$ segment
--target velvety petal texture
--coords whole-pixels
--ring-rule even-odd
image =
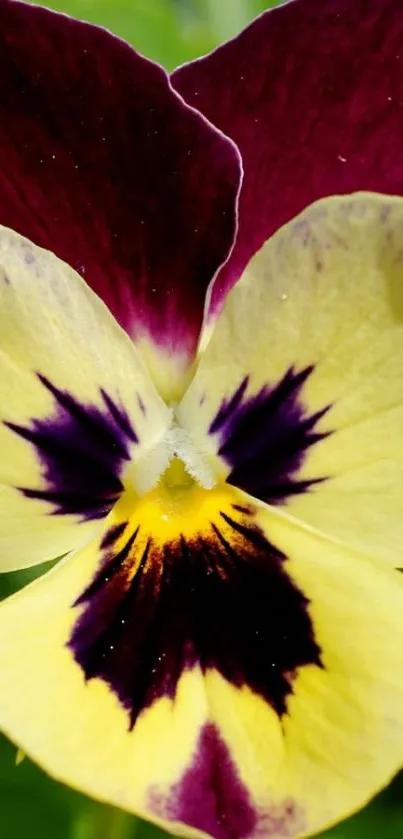
[[[360,187],[398,193],[403,186],[403,168],[394,139],[402,135],[400,53],[403,23],[393,0],[367,8],[361,0],[296,0],[256,21],[239,39],[173,76],[179,91],[220,127],[216,129],[173,90],[165,73],[104,31],[13,0],[0,0],[0,159],[7,162],[0,173],[0,567],[7,570],[69,553],[54,569],[0,605],[0,723],[6,735],[54,777],[100,799],[147,818],[178,835],[224,839],[295,839],[321,830],[362,806],[401,767],[403,751],[403,575],[390,566],[403,564],[403,198],[368,192],[322,199],[287,221],[319,196]],[[246,168],[237,245],[226,268],[236,232],[241,166],[239,152],[221,129],[239,142]],[[223,293],[242,272],[215,323]]]
[[[278,510],[258,509],[244,493],[226,487],[206,492],[195,485],[176,495],[165,483],[138,501],[129,491],[105,520],[102,536],[1,606],[0,679],[2,726],[18,745],[56,777],[88,793],[146,817],[182,836],[201,831],[217,839],[297,837],[314,832],[355,810],[399,768],[403,746],[403,626],[402,619],[403,577],[385,565],[367,560],[289,519]]]
[[[8,570],[52,559],[88,541],[92,536],[98,520],[106,516],[127,483],[138,487],[155,472],[157,477],[168,455],[160,445],[171,422],[170,412],[157,394],[143,363],[129,338],[116,322],[106,307],[73,270],[52,254],[39,248],[6,227],[0,230],[0,570]]]
[[[224,479],[267,504],[279,505],[307,524],[365,554],[401,566],[403,562],[403,199],[358,193],[350,197],[334,197],[318,202],[275,234],[249,264],[240,282],[231,290],[195,376],[177,412],[178,421],[189,434],[182,451],[193,469],[210,473],[210,482]]]
[[[211,302],[211,313],[220,307],[225,291],[239,276],[248,261],[269,236],[314,201],[324,196],[366,190],[403,195],[403,161],[400,150],[403,133],[403,18],[400,0],[292,0],[265,13],[236,38],[205,57],[174,71],[172,83],[185,99],[235,140],[241,152],[245,173],[240,206],[239,235],[230,261],[217,278]]]
[[[100,295],[146,357],[150,368],[163,394],[176,396],[183,386],[201,326],[205,294],[212,277],[229,254],[235,230],[235,206],[240,177],[239,155],[233,144],[183,103],[170,86],[165,72],[106,31],[15,0],[0,1],[0,221],[65,260]]]

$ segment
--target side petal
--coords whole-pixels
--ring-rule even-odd
[[[236,38],[205,57],[179,68],[172,76],[172,83],[185,99],[235,140],[241,152],[245,175],[240,203],[239,232],[231,259],[218,276],[212,294],[210,316],[219,309],[227,290],[240,275],[248,261],[273,232],[316,200],[326,196],[364,190],[403,195],[403,165],[399,150],[403,134],[403,84],[402,63],[403,19],[400,0],[384,0],[370,3],[366,0],[293,0],[265,13]]]
[[[109,516],[102,537],[0,606],[0,722],[5,732],[52,775],[90,794],[139,814],[180,835],[204,834],[220,839],[300,837],[318,831],[363,805],[399,769],[403,747],[403,579],[398,572],[332,543],[275,510],[256,509],[248,496],[225,488],[215,492],[197,490],[187,511],[178,514],[160,494],[145,498],[137,505],[127,496]]]
[[[107,304],[119,322],[140,347],[161,390],[175,396],[180,391],[198,339],[207,287],[231,249],[235,228],[235,207],[240,175],[239,155],[233,144],[184,103],[171,87],[165,72],[107,31],[22,2],[0,0],[0,221],[60,257],[78,271]]]
[[[402,566],[403,522],[403,199],[359,194],[351,197],[323,199],[276,233],[255,257],[228,298],[193,381],[178,410],[178,418],[191,442],[182,452],[196,471],[201,467],[191,459],[204,460],[216,479],[224,479],[266,503],[285,506],[294,516],[364,553]]]
[[[165,455],[157,448],[170,422],[170,413],[156,392],[147,372],[130,339],[118,325],[106,307],[74,271],[52,254],[39,248],[12,231],[0,227],[0,537],[0,569],[7,570],[52,559],[91,538],[97,520],[107,514],[126,483],[135,486],[145,473],[159,472]]]

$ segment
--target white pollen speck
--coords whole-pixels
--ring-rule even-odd
[[[284,300],[288,299],[288,295],[285,293],[284,292],[281,296],[281,299]]]
[[[339,161],[344,163],[348,160],[346,158],[340,155],[337,156],[337,157]]]
[[[163,519],[161,520],[168,521],[168,515],[166,514],[162,514],[161,518]]]
[[[391,102],[392,101],[392,97],[390,96],[386,97],[388,98],[388,102]]]

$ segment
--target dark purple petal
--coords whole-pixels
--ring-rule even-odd
[[[231,259],[217,278],[212,298],[211,310],[218,306],[224,292],[238,278],[246,263],[272,233],[314,201],[324,196],[367,190],[403,195],[403,17],[401,0],[293,0],[264,14],[238,37],[204,58],[178,69],[172,76],[173,84],[189,103],[196,107],[238,144],[243,160],[245,175],[240,204],[239,234]]]
[[[206,531],[190,540],[181,537],[161,547],[143,529],[142,524],[132,525],[122,540],[120,531],[112,530],[104,541],[103,560],[96,576],[74,605],[84,605],[84,610],[75,625],[69,645],[87,680],[100,677],[110,686],[127,712],[132,727],[141,712],[162,696],[175,697],[179,680],[185,671],[196,666],[205,671],[215,668],[229,682],[239,687],[246,686],[266,700],[280,717],[285,713],[295,674],[299,667],[309,664],[321,667],[320,651],[315,641],[306,598],[293,582],[284,567],[286,558],[254,524],[251,510],[242,513],[233,506],[230,515],[221,511],[217,523],[211,522]]]
[[[235,227],[236,196],[239,184],[239,156],[234,146],[187,106],[170,87],[165,72],[106,31],[21,2],[0,0],[0,223],[22,233],[37,244],[57,254],[79,272],[108,305],[120,323],[135,339],[144,333],[165,348],[190,355],[194,350],[201,323],[207,285],[231,249]]]

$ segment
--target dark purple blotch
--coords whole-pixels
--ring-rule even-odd
[[[315,428],[320,419],[326,414],[330,405],[310,415],[305,411],[301,398],[301,390],[314,369],[312,365],[298,372],[291,368],[275,386],[266,386],[251,397],[246,396],[250,377],[245,377],[233,395],[223,402],[209,429],[210,434],[219,435],[219,453],[231,468],[227,482],[270,504],[280,504],[290,496],[302,493],[326,478],[322,477],[303,481],[298,476],[309,448],[327,436],[330,432],[318,432]]]
[[[133,727],[139,714],[161,696],[175,697],[179,679],[185,670],[199,665],[203,672],[213,668],[236,687],[247,686],[267,701],[280,717],[287,712],[287,698],[292,691],[293,680],[299,667],[314,664],[321,668],[320,650],[315,640],[306,598],[287,574],[284,554],[275,547],[251,521],[249,513],[240,514],[233,518],[222,512],[220,526],[212,523],[209,531],[188,541],[181,537],[161,548],[143,535],[140,526],[106,550],[99,570],[91,583],[74,605],[83,607],[68,644],[87,679],[98,677],[110,686],[128,713],[129,726]]]
[[[27,426],[9,422],[3,423],[9,428],[33,446],[41,463],[45,487],[41,489],[23,486],[17,488],[27,497],[45,501],[52,505],[52,514],[77,514],[83,521],[101,518],[108,513],[123,489],[120,477],[123,466],[130,456],[130,447],[139,441],[125,409],[100,388],[102,407],[81,403],[66,390],[61,390],[39,373],[37,377],[54,398],[54,410],[51,416],[43,418],[32,418]]]

